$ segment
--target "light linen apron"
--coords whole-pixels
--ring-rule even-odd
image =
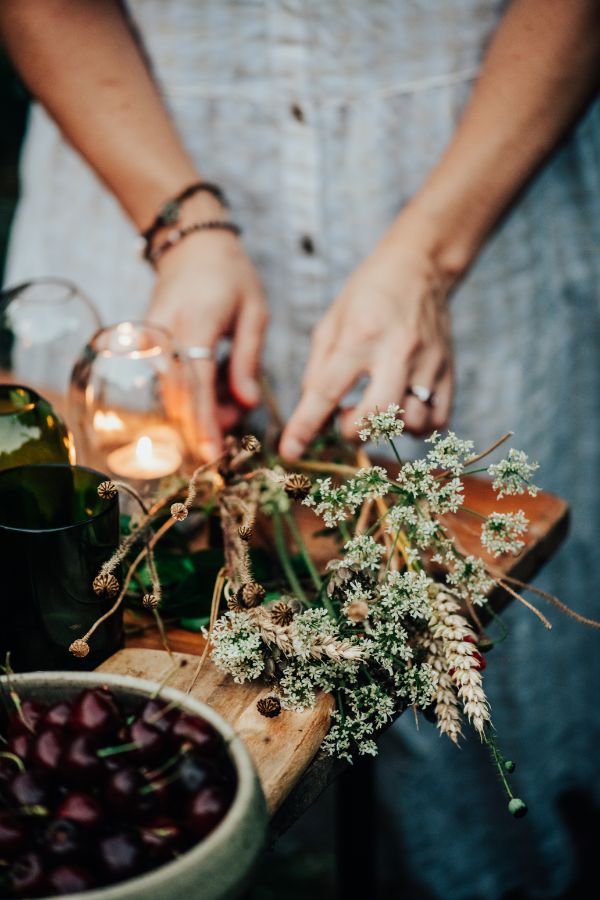
[[[421,183],[450,140],[504,6],[500,0],[236,0],[131,0],[128,7],[166,102],[189,151],[205,177],[224,185],[268,294],[272,317],[265,359],[284,411],[289,412],[297,398],[311,330],[345,281]],[[540,483],[568,498],[573,506],[572,537],[540,582],[585,614],[600,616],[596,571],[600,508],[600,295],[600,106],[594,105],[495,232],[451,302],[457,361],[457,390],[453,428],[481,446],[509,428],[516,432],[515,443],[542,462]],[[385,736],[379,769],[384,840],[382,866],[393,886],[398,856],[413,875],[419,897],[495,899],[523,884],[536,896],[555,897],[571,874],[571,849],[556,799],[563,791],[600,783],[600,717],[596,711],[600,669],[600,637],[554,614],[555,630],[549,634],[522,608],[512,608],[506,617],[512,635],[489,656],[487,686],[503,749],[519,763],[514,783],[532,809],[529,818],[515,822],[508,814],[485,752],[474,738],[459,752],[424,723],[417,734],[409,716]],[[70,277],[94,299],[105,322],[145,315],[153,278],[150,268],[136,257],[134,232],[117,205],[39,107],[33,109],[22,161],[23,192],[13,228],[7,281],[52,274]]]

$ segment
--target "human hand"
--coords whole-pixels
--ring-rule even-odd
[[[257,379],[262,338],[268,319],[265,297],[257,274],[240,241],[227,231],[201,231],[187,237],[164,254],[157,266],[158,276],[151,301],[149,319],[170,329],[180,347],[200,346],[214,348],[221,337],[231,336],[233,340],[229,369],[230,402],[222,403],[217,402],[216,363],[211,359],[192,360],[197,378],[198,392],[198,429],[202,455],[208,458],[217,454],[221,446],[222,432],[234,425],[244,409],[254,407],[260,399]],[[196,212],[196,221],[223,218],[220,207],[216,211],[205,207],[202,213]],[[203,203],[212,202],[212,198],[203,199]]]
[[[452,280],[438,269],[430,255],[420,248],[412,230],[398,222],[361,266],[356,270],[313,333],[310,356],[304,378],[302,396],[282,435],[280,451],[286,459],[297,459],[360,376],[369,374],[370,382],[358,404],[340,415],[340,430],[349,440],[357,436],[356,421],[375,408],[384,409],[391,403],[399,403],[405,410],[404,420],[408,431],[419,434],[446,426],[450,411],[453,381],[451,344],[447,300]],[[434,392],[434,405],[428,405],[407,393],[411,385],[420,385]]]

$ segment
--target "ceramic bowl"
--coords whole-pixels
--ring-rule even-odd
[[[221,823],[204,839],[175,860],[135,878],[114,885],[69,895],[72,900],[190,900],[199,896],[204,900],[223,900],[240,896],[247,884],[251,872],[264,844],[267,819],[265,799],[254,767],[244,743],[227,722],[209,706],[177,690],[163,687],[159,696],[167,702],[174,701],[185,711],[204,718],[223,736],[237,775],[237,790],[231,806]],[[73,697],[83,689],[105,685],[116,695],[125,710],[137,708],[141,700],[155,694],[156,684],[147,680],[107,673],[37,672],[10,676],[10,683],[22,699],[33,698],[49,703]],[[0,676],[0,692],[7,691],[7,678]]]

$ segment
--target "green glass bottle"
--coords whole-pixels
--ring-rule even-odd
[[[45,463],[75,463],[72,439],[65,425],[53,409],[50,403],[30,388],[12,384],[0,384],[0,470],[28,464]]]

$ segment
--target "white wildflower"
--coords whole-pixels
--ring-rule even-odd
[[[378,597],[380,609],[384,611],[385,618],[397,621],[407,616],[414,619],[425,619],[430,617],[431,609],[428,588],[432,580],[423,572],[408,572],[388,571],[378,589]]]
[[[494,582],[486,570],[485,564],[481,558],[470,555],[463,557],[454,555],[451,561],[447,556],[446,561],[450,566],[446,578],[447,584],[451,585],[456,593],[461,597],[469,600],[476,605],[484,605],[487,601],[487,596],[494,586]]]
[[[522,451],[511,448],[506,458],[495,464],[489,465],[488,470],[489,475],[493,477],[493,487],[499,499],[506,495],[522,494],[526,491],[532,496],[536,496],[539,489],[530,481],[535,471],[539,468],[539,464],[529,462],[527,454]]]
[[[495,557],[507,553],[518,554],[526,544],[521,538],[527,531],[529,522],[523,511],[519,510],[515,513],[494,513],[490,515],[481,527],[481,544]]]
[[[359,436],[362,441],[370,440],[377,443],[383,440],[391,440],[396,437],[401,435],[404,429],[404,423],[399,417],[404,411],[398,405],[393,403],[388,406],[386,410],[369,413],[355,424],[359,427]]]
[[[360,469],[352,478],[339,485],[334,485],[330,477],[317,479],[312,491],[303,501],[304,505],[314,508],[316,514],[322,517],[327,527],[334,527],[354,513],[356,509],[366,501],[383,497],[389,490],[390,484],[386,470],[378,466]]]
[[[217,668],[229,673],[237,683],[241,683],[259,677],[264,667],[264,656],[261,635],[250,613],[228,611],[217,621],[210,635],[212,646],[211,657]]]
[[[447,470],[459,476],[463,471],[466,460],[471,454],[474,446],[472,441],[459,439],[456,434],[450,431],[443,437],[435,430],[432,435],[425,442],[433,444],[432,449],[428,451],[427,458],[436,468]]]

